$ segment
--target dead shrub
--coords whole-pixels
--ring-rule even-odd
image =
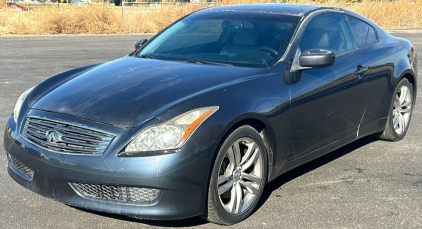
[[[155,33],[161,30],[176,20],[190,13],[200,9],[212,6],[207,4],[168,5],[145,7],[125,7],[125,17],[122,16],[122,8],[113,6],[97,4],[87,5],[77,5],[65,4],[58,7],[56,3],[50,7],[42,7],[24,12],[20,12],[3,7],[3,9],[0,13],[0,35],[15,34],[33,34],[37,35],[46,34],[117,34],[140,33]],[[322,1],[324,5],[345,8],[363,15],[386,29],[416,28],[420,28],[422,24],[421,10],[422,0],[401,0],[388,2],[372,1],[366,1],[356,4],[350,4],[344,3],[348,0],[338,0],[337,3],[330,1]],[[220,5],[227,5],[257,3],[265,3],[272,2],[272,0],[221,0]],[[283,2],[294,3],[313,3],[308,0],[287,0]]]

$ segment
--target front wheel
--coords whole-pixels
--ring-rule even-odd
[[[384,131],[383,131],[374,135],[376,138],[389,141],[397,141],[403,139],[406,134],[410,122],[413,106],[413,85],[404,77],[399,83],[394,92],[393,99],[390,108],[389,113]]]
[[[209,187],[207,208],[204,216],[210,221],[218,224],[231,225],[239,222],[247,218],[252,212],[256,206],[263,192],[267,174],[267,154],[264,142],[258,132],[250,126],[245,125],[238,128],[229,135],[221,146],[215,161],[212,172]]]

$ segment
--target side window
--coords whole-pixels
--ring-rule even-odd
[[[341,14],[330,13],[319,15],[312,19],[312,20],[307,26],[302,36],[299,47],[302,53],[310,49],[324,49],[332,51],[336,55],[343,53],[347,51],[355,49],[356,47],[350,27],[345,15]]]
[[[351,26],[352,32],[354,36],[356,43],[357,47],[362,47],[373,42],[377,40],[376,32],[375,32],[374,28],[365,22],[362,21],[356,18],[349,16],[348,17]]]

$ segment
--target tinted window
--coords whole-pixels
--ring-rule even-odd
[[[256,14],[246,13],[217,13],[196,13],[178,22],[165,31],[143,48],[138,54],[138,56],[146,55],[156,59],[180,61],[190,61],[195,60],[230,64],[238,66],[259,67],[266,67],[279,59],[284,53],[300,19],[299,17],[283,15]]]
[[[377,38],[376,33],[373,27],[366,23],[360,20],[350,16],[348,16],[349,21],[351,26],[352,32],[354,36],[356,43],[357,47],[361,47],[371,43],[377,40]]]
[[[332,51],[336,55],[356,48],[350,28],[345,16],[341,14],[321,14],[312,19],[312,20],[308,25],[305,30],[300,43],[300,49],[302,52],[306,51],[310,49],[324,49]]]

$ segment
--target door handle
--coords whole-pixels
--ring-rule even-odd
[[[362,65],[358,65],[357,68],[356,72],[355,70],[355,75],[359,76],[359,78],[362,78],[363,77],[363,73],[367,71],[368,69],[368,67],[363,67]]]

